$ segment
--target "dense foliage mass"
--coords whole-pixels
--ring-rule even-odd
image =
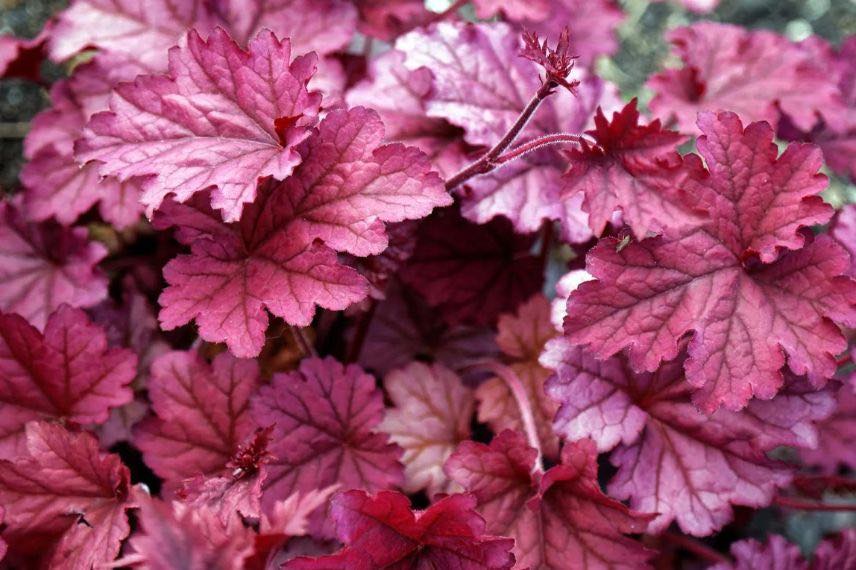
[[[677,0],[696,22],[671,29],[672,65],[649,76],[644,101],[622,94],[598,63],[618,50],[616,31],[627,15],[613,0],[472,0],[430,12],[420,0],[74,0],[33,39],[0,37],[0,73],[49,88],[50,104],[28,126],[19,188],[0,201],[0,567],[86,570],[109,567],[165,569],[618,569],[673,568],[845,570],[856,567],[855,441],[856,433],[856,205],[826,193],[829,173],[843,185],[856,176],[856,36],[834,45],[814,35],[798,42],[776,32],[700,19],[716,7],[716,0]],[[796,513],[832,512],[814,541],[793,542]],[[45,60],[61,65],[68,75],[51,83],[39,72]]]

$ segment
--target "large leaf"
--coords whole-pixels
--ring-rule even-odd
[[[396,407],[387,410],[385,417],[378,429],[390,434],[390,440],[405,449],[401,460],[405,466],[405,482],[403,489],[410,494],[423,489],[431,496],[449,490],[450,484],[442,469],[446,460],[459,443],[469,438],[474,405],[472,390],[464,385],[458,375],[440,363],[429,366],[416,361],[403,368],[390,372],[384,379],[384,387]]]
[[[268,466],[269,474],[264,486],[263,509],[298,492],[303,493],[337,484],[347,489],[381,490],[404,483],[400,459],[401,451],[397,445],[389,443],[387,435],[375,431],[383,416],[383,400],[373,378],[354,365],[345,366],[328,357],[303,360],[297,372],[275,375],[270,385],[263,387],[252,401],[252,416],[260,426],[274,426],[273,443],[270,450],[274,457]],[[324,513],[318,510],[313,517],[314,531],[320,531]],[[324,534],[331,534],[329,526],[324,529]]]
[[[172,483],[201,474],[211,474],[223,469],[245,439],[253,432],[254,426],[249,410],[249,401],[259,384],[259,369],[255,361],[237,359],[228,353],[219,354],[210,365],[195,351],[174,351],[161,356],[152,363],[148,389],[154,413],[137,426],[133,440],[143,453],[145,462],[161,477]]]
[[[269,31],[261,32],[244,51],[221,29],[216,29],[206,42],[194,31],[189,34],[186,46],[170,51],[170,66],[168,75],[141,76],[133,82],[116,86],[111,103],[111,112],[99,113],[92,117],[77,150],[78,159],[84,162],[98,161],[100,174],[118,176],[121,181],[134,176],[150,176],[141,199],[151,214],[169,194],[182,203],[199,191],[213,187],[212,203],[228,221],[238,220],[244,203],[254,201],[258,177],[273,176],[282,179],[290,174],[301,159],[295,147],[309,136],[320,104],[320,95],[307,90],[307,84],[315,70],[315,57],[311,55],[292,59],[289,40],[280,41]]]
[[[604,240],[588,254],[587,270],[599,280],[583,283],[569,298],[565,330],[572,342],[591,347],[597,357],[606,358],[627,347],[633,368],[654,371],[662,361],[677,357],[681,336],[693,332],[686,366],[688,382],[698,390],[693,399],[709,412],[723,405],[735,410],[744,407],[752,396],[771,398],[783,384],[780,369],[786,364],[797,374],[806,374],[817,387],[836,372],[835,356],[848,345],[833,321],[848,325],[856,325],[856,283],[844,276],[850,261],[844,249],[826,235],[808,239],[799,228],[828,221],[832,212],[817,195],[823,188],[826,178],[816,173],[822,162],[817,148],[793,144],[778,158],[770,127],[756,122],[745,129],[733,113],[703,114],[699,121],[704,134],[697,144],[710,170],[686,181],[684,190],[698,197],[711,216],[706,224],[620,247],[615,239]]]
[[[619,502],[604,495],[597,484],[596,448],[590,440],[565,444],[560,464],[543,473],[535,468],[536,452],[519,432],[504,431],[488,445],[470,441],[464,442],[448,461],[446,469],[450,477],[476,496],[479,511],[486,519],[488,532],[515,538],[514,551],[519,568],[584,569],[590,570],[651,568],[646,562],[653,553],[623,534],[643,532],[651,516],[633,512]]]
[[[781,108],[802,130],[810,130],[820,114],[827,113],[832,116],[840,112],[842,103],[834,77],[813,59],[811,51],[792,43],[782,36],[766,30],[747,30],[735,25],[701,21],[691,26],[679,28],[669,33],[668,37],[684,64],[683,68],[664,71],[651,77],[647,84],[656,94],[650,105],[653,112],[667,120],[675,119],[683,132],[696,133],[695,121],[697,112],[727,110],[735,112],[746,122],[765,120],[775,125]]]
[[[693,211],[690,198],[684,195],[682,186],[689,173],[674,150],[686,138],[674,132],[662,129],[658,119],[647,125],[639,125],[639,115],[634,98],[621,112],[614,113],[610,122],[599,108],[595,119],[595,129],[588,131],[595,141],[595,146],[583,141],[581,150],[573,149],[568,153],[571,167],[565,179],[564,193],[571,194],[578,191],[584,194],[583,208],[588,214],[588,221],[593,233],[599,236],[618,210],[622,211],[622,219],[639,239],[665,228],[673,229],[698,222],[701,216]]]
[[[713,533],[732,519],[731,504],[759,507],[769,505],[776,490],[790,482],[791,472],[785,465],[769,460],[764,453],[782,444],[810,448],[817,444],[817,434],[813,422],[824,418],[832,412],[834,402],[828,390],[816,392],[803,381],[790,378],[788,387],[771,401],[754,400],[741,412],[722,409],[709,416],[697,410],[690,401],[690,387],[685,381],[681,360],[666,364],[654,373],[634,373],[622,356],[600,362],[561,338],[551,343],[542,360],[558,373],[548,384],[548,394],[561,404],[555,425],[557,432],[571,440],[591,436],[601,452],[614,449],[610,459],[619,469],[608,488],[612,495],[630,501],[633,508],[658,514],[649,527],[650,532],[661,532],[675,519],[685,532],[699,536]]]
[[[129,387],[136,374],[136,358],[130,350],[107,348],[107,339],[103,329],[92,323],[83,311],[64,305],[49,318],[44,335],[17,314],[0,314],[0,457],[11,459],[25,452],[24,428],[28,421],[40,419],[64,420],[81,424],[102,423],[107,420],[111,409],[130,402],[133,395]]]
[[[317,305],[338,311],[367,296],[367,283],[356,271],[337,262],[334,249],[362,256],[382,252],[388,243],[383,221],[393,222],[425,216],[434,206],[446,204],[450,199],[435,172],[430,172],[426,157],[417,149],[394,144],[381,146],[383,126],[375,112],[360,108],[330,112],[303,149],[303,163],[286,181],[267,180],[261,184],[256,201],[247,207],[239,223],[223,224],[202,196],[185,205],[168,202],[155,222],[156,227],[177,226],[179,240],[191,246],[191,254],[180,256],[167,265],[164,272],[169,285],[161,297],[161,324],[168,330],[196,318],[203,339],[226,343],[237,356],[255,356],[261,351],[268,319],[265,309],[295,325],[308,326]]]
[[[530,253],[535,238],[515,234],[509,222],[499,217],[484,225],[477,225],[464,220],[454,208],[440,212],[421,223],[417,233],[417,246],[401,273],[402,280],[425,297],[428,304],[438,309],[445,320],[452,324],[468,324],[487,325],[495,323],[501,313],[510,312],[541,288],[543,281],[543,260]]]
[[[114,561],[130,529],[125,511],[134,506],[129,472],[118,456],[99,453],[97,440],[89,433],[71,433],[60,425],[34,422],[27,425],[27,451],[14,461],[0,460],[0,501],[6,509],[4,536],[14,552],[18,539],[29,540],[54,536],[59,539],[51,549],[43,548],[41,555],[47,554],[49,567],[85,570]]]
[[[50,314],[64,303],[77,307],[91,307],[107,297],[107,281],[95,265],[108,253],[101,244],[89,242],[85,228],[64,228],[51,221],[31,225],[24,221],[17,201],[0,202],[0,311],[19,313],[37,328],[44,328]]]

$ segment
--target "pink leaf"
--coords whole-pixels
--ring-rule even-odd
[[[469,441],[463,443],[447,462],[446,469],[450,477],[476,496],[479,511],[486,519],[488,532],[509,536],[515,539],[514,553],[519,567],[544,568],[629,569],[650,568],[646,561],[654,554],[623,534],[643,532],[651,516],[633,512],[619,502],[604,495],[597,484],[596,448],[589,440],[566,444],[563,450],[561,463],[544,473],[533,471],[537,451],[527,446],[525,438],[519,432],[503,431],[488,445]]]
[[[395,47],[406,54],[405,65],[415,71],[426,66],[434,75],[434,89],[424,98],[428,117],[442,118],[464,129],[466,142],[474,145],[491,146],[498,142],[515,121],[540,86],[538,65],[518,55],[521,47],[517,34],[506,24],[461,24],[441,23],[427,32],[414,32],[399,39]],[[462,189],[464,216],[482,224],[498,214],[510,218],[518,232],[525,233],[537,230],[545,219],[561,220],[565,237],[575,241],[584,241],[590,237],[578,200],[561,201],[559,173],[565,164],[553,150],[544,149],[507,168],[474,180],[467,189]],[[579,98],[560,92],[542,104],[521,136],[521,140],[562,130],[578,133],[587,127],[597,106],[611,107],[615,97],[613,88],[582,70],[573,72],[571,80],[580,82]]]
[[[846,528],[838,536],[825,540],[819,545],[815,551],[812,563],[812,570],[834,570],[838,568],[847,568],[856,564],[856,531],[852,528]]]
[[[61,536],[49,555],[51,567],[84,570],[113,561],[130,529],[124,510],[134,506],[131,496],[130,473],[117,456],[100,454],[96,439],[87,433],[71,433],[59,425],[33,422],[27,425],[27,452],[16,458],[15,462],[0,459],[0,502],[7,508],[4,535],[14,550],[17,539],[35,536]]]
[[[753,400],[741,413],[722,409],[710,416],[701,413],[689,402],[690,386],[685,382],[681,360],[666,364],[654,373],[634,373],[622,356],[600,362],[562,339],[551,343],[541,361],[557,370],[557,376],[548,383],[547,392],[561,405],[555,424],[557,432],[571,440],[586,437],[592,437],[601,451],[615,449],[610,458],[619,470],[609,487],[610,493],[620,499],[629,499],[633,508],[659,514],[649,527],[649,532],[661,532],[675,519],[684,532],[699,536],[711,534],[731,519],[731,504],[759,507],[769,505],[776,488],[789,484],[790,472],[785,466],[768,460],[764,453],[780,445],[812,447],[818,442],[814,422],[831,414],[833,401],[829,391],[816,392],[805,383],[791,378],[787,387],[772,401]]]
[[[0,311],[19,313],[38,328],[43,328],[50,314],[63,303],[76,307],[91,307],[107,297],[107,281],[95,265],[108,253],[102,245],[88,241],[85,228],[63,228],[51,221],[38,224],[29,224],[23,221],[17,201],[0,202]]]
[[[289,37],[294,53],[303,54],[314,50],[320,57],[347,47],[356,29],[357,12],[353,5],[346,0],[249,0],[217,0],[215,4],[221,4],[219,11],[233,37],[243,45],[251,38],[264,29],[270,29],[280,37]]]
[[[827,222],[832,212],[817,195],[824,187],[824,178],[816,173],[822,161],[816,148],[792,144],[778,159],[770,127],[757,122],[744,129],[735,114],[701,115],[700,124],[704,134],[697,142],[710,172],[689,178],[684,188],[706,206],[712,218],[704,226],[630,244],[622,249],[616,240],[605,240],[588,255],[587,270],[599,280],[582,284],[570,297],[564,329],[573,343],[590,346],[598,358],[606,358],[627,347],[632,367],[653,372],[661,361],[677,357],[680,336],[693,332],[686,368],[688,382],[698,390],[693,400],[710,413],[722,404],[737,411],[753,396],[770,399],[782,384],[781,369],[787,354],[789,367],[819,386],[836,371],[834,355],[846,349],[846,342],[832,321],[853,325],[856,321],[856,283],[843,276],[849,266],[845,250],[826,235],[807,240],[800,227]]]
[[[92,47],[112,54],[122,59],[136,61],[147,70],[159,72],[166,68],[168,50],[175,45],[187,29],[196,27],[211,30],[216,20],[208,2],[197,0],[154,0],[143,5],[133,0],[75,0],[70,7],[62,12],[50,43],[50,55],[56,61],[64,61],[82,50]]]
[[[284,183],[269,179],[260,185],[257,201],[246,207],[240,223],[222,224],[203,196],[183,205],[167,202],[155,222],[156,227],[178,226],[178,240],[191,245],[191,255],[180,256],[168,264],[163,272],[169,285],[161,296],[161,325],[169,330],[196,318],[202,338],[214,342],[226,342],[237,356],[256,356],[261,350],[268,321],[265,309],[295,325],[308,326],[317,305],[339,311],[367,296],[366,281],[354,270],[338,263],[332,248],[362,256],[383,251],[388,242],[383,223],[425,216],[434,206],[446,204],[449,200],[436,173],[430,171],[426,157],[415,148],[398,145],[380,145],[384,130],[376,113],[361,108],[330,112],[303,150],[304,162]]]
[[[37,115],[25,142],[25,148],[30,159],[21,172],[21,180],[26,189],[24,199],[27,217],[32,220],[41,221],[52,217],[64,225],[70,224],[97,203],[102,217],[121,229],[137,221],[143,209],[138,200],[142,189],[142,180],[134,177],[123,183],[114,178],[101,179],[94,163],[80,168],[73,158],[73,147],[90,115],[85,106],[94,102],[85,99],[96,94],[83,90],[88,86],[85,81],[76,81],[74,76],[71,80],[56,82],[51,91],[52,107]],[[96,61],[83,66],[82,74],[92,74],[92,66],[99,66]]]
[[[169,49],[180,43],[188,29],[195,28],[205,35],[217,26],[223,26],[242,46],[264,29],[270,29],[280,37],[289,37],[293,51],[299,55],[313,50],[322,56],[346,46],[355,29],[356,11],[344,0],[279,0],[275,1],[197,0],[152,0],[142,6],[134,0],[76,0],[69,8],[62,12],[51,42],[51,55],[54,60],[64,60],[87,48],[94,48],[125,64],[134,63],[149,73],[161,73],[167,70]]]
[[[442,499],[424,511],[415,513],[411,510],[407,496],[385,490],[372,497],[361,491],[350,491],[333,498],[332,515],[336,522],[339,539],[347,545],[336,554],[314,559],[302,557],[288,562],[283,568],[289,570],[373,570],[408,568],[454,568],[462,570],[511,570],[515,557],[509,552],[514,542],[509,539],[484,535],[484,522],[473,509],[476,500],[466,495],[453,495]]]
[[[253,552],[253,534],[249,529],[245,529],[239,520],[232,518],[226,526],[208,509],[191,509],[177,503],[172,505],[156,500],[142,501],[140,519],[142,531],[134,535],[130,541],[136,555],[144,560],[146,568],[152,570],[172,570],[179,568],[190,570],[230,570],[243,567],[243,560]]]
[[[329,113],[301,152],[304,162],[293,175],[282,182],[277,192],[285,195],[280,206],[292,216],[294,231],[308,241],[319,238],[335,250],[362,256],[381,253],[388,242],[381,222],[398,222],[425,217],[436,207],[452,204],[451,198],[445,191],[438,175],[432,171],[425,155],[418,149],[397,144],[382,145],[384,138],[384,125],[376,113],[361,107]]]
[[[481,19],[488,19],[492,18],[501,12],[507,18],[511,20],[542,20],[549,16],[551,12],[550,2],[545,0],[474,0],[476,16]]]
[[[818,436],[818,444],[816,448],[800,449],[800,456],[807,465],[820,467],[824,473],[834,474],[842,464],[849,469],[856,469],[856,450],[852,444],[856,433],[856,376],[849,382],[843,383],[837,391],[835,410],[830,416],[817,424]]]
[[[570,39],[573,53],[578,56],[580,65],[591,67],[600,55],[613,55],[618,51],[619,45],[616,30],[625,18],[625,14],[614,0],[554,0],[548,17],[535,22],[525,22],[524,27],[552,40],[557,39],[565,26],[569,27],[571,34]]]
[[[851,276],[856,276],[856,204],[851,204],[843,207],[836,215],[831,225],[830,234],[842,245],[846,248],[850,256],[850,272]]]
[[[28,421],[40,419],[60,419],[81,424],[106,422],[111,409],[129,403],[133,396],[129,386],[136,373],[136,358],[130,350],[112,348],[108,349],[106,336],[101,328],[93,324],[83,311],[63,305],[48,319],[44,335],[18,315],[0,315],[0,418],[0,457],[12,459],[25,451],[24,428]]]
[[[752,570],[760,568],[767,568],[779,570],[808,570],[809,567],[796,545],[790,543],[780,535],[772,534],[763,544],[753,539],[744,539],[731,545],[731,553],[735,559],[735,564],[717,564],[710,570]]]
[[[552,458],[558,457],[559,441],[553,430],[552,421],[559,406],[546,395],[543,384],[552,372],[538,363],[539,355],[547,342],[558,335],[550,320],[550,304],[543,295],[537,294],[519,307],[516,313],[503,315],[499,318],[497,342],[508,364],[523,384],[533,410],[539,438],[544,454]],[[479,404],[478,411],[479,421],[489,424],[495,433],[507,429],[523,431],[523,424],[517,402],[505,382],[500,378],[494,377],[480,385],[475,394]]]
[[[459,372],[473,362],[497,354],[497,348],[494,342],[492,330],[486,327],[456,326],[447,326],[436,312],[426,305],[417,294],[394,281],[385,292],[386,299],[380,302],[369,326],[359,361],[364,367],[383,375],[396,368],[400,368],[417,359],[431,359]]]
[[[469,438],[474,405],[472,390],[464,386],[459,376],[441,364],[429,366],[416,361],[403,368],[389,373],[384,379],[384,386],[395,407],[388,409],[379,430],[390,434],[390,440],[405,449],[402,458],[405,468],[405,492],[414,493],[425,488],[429,497],[450,490],[450,484],[443,471],[443,464],[459,443]]]
[[[315,70],[315,56],[301,56],[292,61],[289,40],[280,41],[269,31],[260,33],[244,52],[222,29],[216,29],[206,43],[196,31],[189,34],[186,46],[170,51],[170,71],[168,75],[140,76],[134,83],[120,84],[114,91],[110,111],[93,116],[77,149],[77,158],[83,162],[98,161],[100,174],[118,176],[122,181],[134,176],[150,176],[141,199],[151,214],[167,196],[173,194],[182,203],[199,191],[213,187],[212,206],[222,210],[226,221],[238,220],[244,203],[255,200],[257,179],[264,176],[287,177],[301,160],[295,147],[309,136],[320,102],[320,95],[308,92],[306,86]]]
[[[411,70],[404,65],[406,53],[393,49],[372,60],[369,67],[369,77],[348,90],[346,100],[349,105],[359,105],[371,108],[378,112],[385,125],[387,139],[415,145],[430,155],[436,154],[441,150],[437,147],[449,145],[449,141],[458,131],[442,118],[427,117],[426,111],[427,101],[433,90],[433,73],[426,66]]]
[[[445,320],[450,323],[472,323],[483,325],[494,323],[501,313],[511,311],[541,288],[543,277],[543,261],[529,253],[535,238],[515,235],[507,220],[499,218],[484,225],[476,225],[463,220],[456,210],[450,208],[422,222],[418,231],[416,249],[401,274],[402,280],[425,297],[428,304],[439,310]]]
[[[648,85],[656,94],[649,105],[652,111],[667,120],[676,119],[681,131],[694,134],[696,114],[700,111],[732,110],[746,121],[765,120],[775,125],[781,108],[802,130],[810,130],[820,114],[840,112],[842,103],[834,77],[814,61],[811,52],[770,31],[745,29],[734,25],[700,22],[691,26],[679,28],[669,33],[668,37],[684,64],[683,68],[661,72],[649,78]]]
[[[426,10],[424,0],[357,0],[356,3],[360,19],[358,25],[359,32],[388,42],[418,25],[432,15]]]
[[[665,228],[676,229],[683,225],[697,224],[702,217],[692,209],[691,199],[683,194],[682,187],[688,173],[675,149],[685,138],[677,133],[662,129],[658,119],[647,125],[639,125],[639,115],[634,98],[621,112],[614,113],[610,122],[599,108],[595,120],[595,129],[587,132],[594,138],[596,145],[592,146],[585,142],[580,150],[572,149],[568,154],[571,166],[563,192],[567,195],[580,191],[584,194],[583,209],[588,212],[589,224],[595,235],[601,235],[617,209],[621,211],[624,222],[628,224],[637,238],[642,239],[650,232],[656,232]]]
[[[274,425],[273,443],[270,450],[275,457],[268,466],[269,476],[265,482],[262,507],[266,509],[297,492],[304,493],[338,483],[347,489],[355,488],[375,491],[403,484],[402,467],[398,460],[401,452],[397,445],[389,443],[386,435],[374,431],[383,417],[383,400],[373,378],[354,365],[344,366],[331,358],[321,359],[314,358],[301,361],[299,371],[275,375],[270,385],[263,387],[252,400],[252,415],[258,426]],[[313,518],[313,527],[316,534],[320,529],[324,512],[318,511]]]
[[[214,473],[224,468],[239,446],[253,432],[254,424],[248,408],[250,398],[259,385],[259,370],[256,362],[238,359],[227,353],[219,354],[210,365],[196,351],[186,352],[175,351],[163,355],[153,362],[148,386],[149,396],[156,416],[151,416],[136,426],[134,441],[143,453],[145,462],[161,477],[173,483],[202,474]]]

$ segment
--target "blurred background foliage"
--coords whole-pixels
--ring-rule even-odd
[[[679,2],[651,2],[647,0],[618,0],[628,17],[619,30],[621,49],[614,57],[601,59],[597,66],[598,73],[618,85],[625,99],[638,96],[644,105],[652,96],[643,85],[650,73],[679,63],[670,53],[663,34],[669,29],[703,19],[739,24],[746,27],[772,29],[798,42],[815,33],[836,45],[849,35],[856,34],[856,0],[723,0],[714,12],[702,15],[694,14],[681,7]],[[22,163],[21,144],[29,120],[49,102],[45,88],[23,80],[0,80],[0,190],[15,191],[19,169]],[[795,513],[783,519],[774,516],[768,508],[757,512],[740,509],[738,519],[743,516],[751,534],[760,538],[771,532],[783,534],[809,554],[825,533],[856,524],[856,517],[851,513]],[[67,0],[0,0],[0,34],[34,37],[49,17],[67,4]],[[856,201],[856,186],[832,175],[826,197],[835,206]],[[62,69],[47,62],[43,73],[48,80],[62,76]],[[429,7],[440,11],[449,5],[449,0],[427,0]]]

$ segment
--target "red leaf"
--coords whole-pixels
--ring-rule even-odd
[[[601,492],[597,482],[596,448],[589,440],[566,444],[563,449],[561,463],[544,473],[533,471],[537,452],[528,446],[524,437],[518,432],[504,431],[488,445],[469,441],[463,443],[447,462],[446,469],[449,476],[475,495],[478,501],[478,510],[486,519],[488,532],[514,537],[515,541],[514,553],[519,567],[570,569],[574,568],[599,569],[616,568],[629,569],[650,568],[646,561],[654,554],[622,534],[643,532],[652,516],[633,512]]]
[[[456,210],[446,210],[422,222],[417,233],[417,245],[413,255],[401,273],[402,280],[423,296],[429,304],[437,309],[448,323],[473,323],[481,325],[493,324],[501,313],[513,311],[517,306],[541,288],[543,279],[543,261],[529,253],[535,238],[515,235],[508,221],[500,218],[483,225],[475,225],[461,218]]]
[[[458,375],[441,364],[430,366],[416,361],[403,368],[392,371],[384,379],[384,387],[395,407],[388,409],[379,430],[390,434],[390,440],[405,449],[402,458],[405,468],[405,492],[414,493],[425,488],[429,497],[451,490],[449,482],[443,471],[443,464],[459,443],[469,438],[471,421],[475,402],[471,389],[465,386]]]
[[[107,297],[107,281],[95,265],[108,253],[102,245],[89,241],[85,228],[63,228],[52,221],[36,224],[28,224],[22,220],[18,200],[0,202],[0,311],[19,313],[38,328],[42,329],[50,316],[63,302],[75,307],[91,307]]]
[[[100,454],[97,439],[86,433],[72,433],[58,425],[34,422],[27,425],[27,451],[14,461],[0,460],[0,501],[7,509],[5,537],[14,552],[16,540],[55,535],[60,540],[49,550],[42,548],[42,555],[47,551],[50,567],[74,570],[89,570],[94,566],[113,561],[118,554],[122,542],[130,530],[125,511],[135,506],[131,498],[130,473],[117,456]]]
[[[817,195],[824,187],[824,177],[816,173],[822,161],[816,148],[793,144],[778,158],[770,127],[757,122],[744,129],[735,114],[702,115],[699,123],[706,134],[697,141],[710,173],[688,179],[684,189],[705,204],[712,219],[701,227],[632,243],[621,249],[615,239],[604,240],[588,255],[587,270],[599,280],[582,284],[570,297],[565,329],[573,343],[590,346],[598,358],[606,358],[627,347],[632,367],[653,372],[661,362],[678,356],[678,340],[686,333],[693,333],[686,365],[688,382],[698,390],[693,399],[709,413],[723,404],[737,411],[753,396],[770,399],[783,384],[781,370],[787,354],[790,370],[807,376],[818,387],[836,371],[834,355],[846,349],[846,342],[833,322],[856,325],[856,283],[843,276],[849,266],[845,250],[825,235],[807,242],[801,227],[827,222],[832,212]]]
[[[767,459],[765,452],[782,445],[813,447],[818,441],[813,422],[824,418],[832,412],[834,402],[829,391],[816,392],[804,382],[791,377],[788,386],[771,401],[753,400],[741,413],[722,409],[710,416],[700,413],[690,402],[690,386],[685,382],[681,359],[667,364],[654,373],[635,374],[622,356],[600,362],[563,340],[552,342],[541,361],[558,372],[548,384],[547,391],[561,406],[555,421],[556,432],[571,440],[586,437],[592,437],[601,451],[615,449],[610,458],[619,470],[609,487],[611,495],[630,500],[632,508],[660,514],[649,526],[649,532],[661,532],[675,519],[684,532],[699,536],[711,534],[731,519],[731,504],[760,507],[769,505],[776,489],[790,483],[791,473],[785,466]]]
[[[559,441],[553,430],[552,421],[559,406],[546,395],[543,384],[552,372],[539,364],[538,359],[546,343],[559,334],[550,322],[550,304],[543,295],[537,294],[519,307],[516,313],[503,315],[499,318],[497,342],[511,368],[523,384],[533,411],[539,438],[543,451],[550,458],[558,457]],[[478,412],[479,421],[489,424],[496,434],[506,429],[523,431],[523,424],[517,402],[503,379],[494,377],[479,385],[475,395],[479,403]]]
[[[24,426],[28,421],[42,419],[59,419],[80,424],[102,423],[107,420],[111,409],[131,402],[133,395],[129,385],[135,376],[137,359],[130,350],[112,348],[108,349],[106,336],[100,327],[92,323],[83,311],[64,305],[49,318],[44,335],[18,315],[0,315],[0,412],[0,457],[12,459],[25,452]]]
[[[331,358],[321,359],[314,358],[303,360],[298,371],[275,375],[270,385],[263,387],[252,400],[252,416],[259,426],[274,425],[273,443],[270,450],[275,458],[268,465],[269,475],[264,485],[263,506],[266,510],[276,502],[297,493],[305,493],[339,483],[345,489],[357,488],[374,491],[400,485],[403,481],[402,467],[398,460],[401,452],[397,445],[389,443],[386,435],[375,431],[383,416],[383,397],[373,378],[354,365],[344,366]],[[317,512],[313,518],[313,531],[319,533],[324,512]]]
[[[621,111],[613,114],[612,120],[608,122],[600,107],[595,118],[595,129],[586,132],[595,139],[596,146],[590,146],[584,141],[581,149],[568,151],[571,168],[566,176],[565,195],[569,196],[578,191],[584,194],[583,208],[589,215],[589,226],[596,235],[601,235],[617,209],[622,212],[622,218],[638,239],[645,238],[648,233],[698,224],[701,218],[682,188],[689,171],[684,166],[675,148],[687,138],[662,128],[658,119],[647,125],[640,125],[635,98]]]
[[[259,385],[259,369],[255,361],[237,359],[228,353],[219,354],[210,365],[195,351],[185,352],[174,351],[161,356],[153,362],[148,387],[149,396],[156,416],[150,416],[136,427],[134,441],[143,453],[145,462],[161,477],[172,483],[202,474],[213,474],[223,469],[254,429],[253,420],[248,408],[250,398]]]
[[[206,43],[195,30],[188,35],[187,46],[170,51],[170,72],[166,75],[141,76],[133,82],[116,86],[110,105],[113,112],[98,113],[92,117],[77,148],[77,158],[83,162],[99,161],[99,173],[125,180],[133,176],[150,176],[141,199],[151,214],[167,196],[174,194],[179,202],[184,202],[197,192],[213,187],[212,206],[222,210],[226,221],[237,221],[245,203],[255,200],[257,179],[264,176],[287,177],[302,160],[295,147],[308,137],[320,104],[320,94],[307,91],[306,85],[314,73],[316,58],[312,55],[291,59],[291,46],[288,40],[279,41],[269,30],[260,33],[244,52],[222,29],[216,29]],[[277,133],[274,122],[281,117],[300,117],[286,133]],[[279,143],[283,136],[288,144]]]
[[[684,68],[664,71],[651,77],[647,84],[656,94],[649,105],[653,112],[667,120],[676,119],[681,130],[688,133],[696,132],[695,123],[697,112],[726,109],[737,113],[745,121],[765,120],[775,125],[781,108],[802,130],[810,130],[819,114],[840,112],[842,104],[834,76],[815,61],[810,51],[772,32],[764,30],[747,30],[738,26],[711,22],[702,22],[671,31],[667,36],[684,64]]]
[[[489,570],[512,569],[515,557],[509,552],[513,543],[512,539],[484,536],[484,521],[474,512],[475,499],[464,495],[453,495],[442,499],[424,511],[415,513],[411,510],[407,497],[399,493],[386,491],[370,496],[361,491],[350,491],[336,496],[333,501],[332,516],[336,521],[339,539],[347,545],[339,553],[314,559],[302,557],[289,562],[282,568],[289,570],[370,570],[417,568],[454,568],[462,570]]]

